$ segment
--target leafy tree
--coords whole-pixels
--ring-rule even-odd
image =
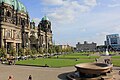
[[[47,53],[47,49],[45,47],[43,50],[43,53]]]
[[[24,56],[25,55],[24,50],[23,48],[19,48],[18,51],[18,56]]]
[[[34,48],[31,50],[32,54],[33,55],[37,54],[37,50]]]
[[[38,51],[39,54],[43,54],[43,48],[39,48]]]
[[[61,53],[62,52],[66,52],[66,49],[62,49]]]
[[[1,49],[0,47],[0,57],[4,57],[4,59],[7,55],[6,54],[6,50],[3,46]]]
[[[49,47],[48,52],[50,54],[53,52],[52,47]]]
[[[26,47],[25,52],[26,57],[28,55],[32,55],[32,51],[28,48],[27,49]]]
[[[55,47],[55,45],[53,45],[51,46],[52,52],[53,53],[55,53],[56,52]]]
[[[12,45],[8,51],[8,54],[10,54],[10,56],[16,56],[16,52],[14,47]]]
[[[58,53],[62,51],[60,47],[61,46],[55,46],[55,51]]]

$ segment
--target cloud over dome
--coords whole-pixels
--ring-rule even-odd
[[[48,14],[48,18],[49,17],[54,21],[60,23],[69,23],[70,21],[70,23],[74,21],[76,18],[76,17],[85,12],[89,11],[94,7],[98,4],[97,3],[96,0],[83,0],[83,4],[80,3],[79,0],[42,0],[42,2],[46,5],[52,6],[50,8],[46,9],[46,13]]]

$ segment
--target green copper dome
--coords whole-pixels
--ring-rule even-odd
[[[20,2],[18,2],[18,11],[27,12],[26,9],[26,7]]]
[[[5,3],[10,4],[8,5],[13,5],[15,10],[17,10],[19,12],[20,11],[21,12],[25,12],[26,14],[27,11],[25,6],[18,0],[0,0],[0,3],[4,2]]]
[[[45,15],[42,19],[42,21],[46,20],[49,21],[49,18],[46,16]]]
[[[4,2],[5,3],[12,5],[11,0],[0,0],[0,3]]]
[[[12,5],[14,5],[14,9],[17,10],[18,6],[18,1],[16,0],[10,0],[12,1]]]

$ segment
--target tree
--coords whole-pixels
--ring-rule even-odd
[[[43,50],[43,53],[47,53],[47,49],[45,47]]]
[[[55,53],[56,52],[55,47],[55,45],[52,45],[51,49],[52,47],[52,53]]]
[[[0,57],[4,57],[4,59],[7,55],[6,54],[6,50],[3,46],[1,49],[0,47]]]
[[[18,56],[24,56],[25,55],[24,50],[23,48],[19,48],[18,51]]]
[[[31,50],[32,54],[33,55],[37,54],[37,50],[34,48]]]
[[[27,48],[26,47],[25,52],[26,57],[28,55],[32,55],[32,53],[31,49]]]
[[[43,48],[39,48],[38,51],[39,54],[43,54]]]
[[[55,50],[57,53],[61,52],[61,50],[60,46],[55,46]]]
[[[51,54],[52,52],[52,47],[49,47],[48,49],[48,53]]]
[[[10,56],[16,56],[16,52],[14,47],[12,45],[8,51],[8,54],[10,54]]]

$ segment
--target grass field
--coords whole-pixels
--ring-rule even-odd
[[[99,58],[99,56],[88,56],[88,53],[73,53],[71,54],[67,54],[58,56],[59,59],[92,59]],[[57,56],[53,56],[55,57],[51,57],[53,58],[57,58]]]
[[[87,63],[85,62],[89,63],[87,62],[92,62],[95,60],[93,59],[78,59],[76,62],[76,59],[53,59],[46,58],[42,58],[33,60],[32,59],[30,60],[25,60],[16,62],[16,64],[26,65],[39,66],[45,66],[46,63],[49,67],[60,67],[73,66],[76,64],[83,63]]]
[[[67,55],[61,55],[63,56],[58,56],[59,59],[92,59],[99,58],[99,56],[77,56],[73,55],[75,56]],[[57,56],[53,56],[55,57],[51,57],[55,59],[56,57],[57,59]]]
[[[83,63],[94,62],[95,60],[95,58],[99,58],[99,56],[89,56],[81,55],[81,53],[71,53],[73,54],[68,54],[57,56],[59,57],[55,56],[50,58],[41,58],[33,60],[34,59],[29,60],[17,61],[16,64],[25,65],[40,66],[45,66],[45,64],[46,64],[51,67],[59,67],[74,66],[76,64]],[[77,62],[76,60],[77,58]]]
[[[120,68],[120,56],[112,56],[112,62],[114,66],[119,66]]]
[[[120,59],[120,56],[112,56],[112,59]]]

